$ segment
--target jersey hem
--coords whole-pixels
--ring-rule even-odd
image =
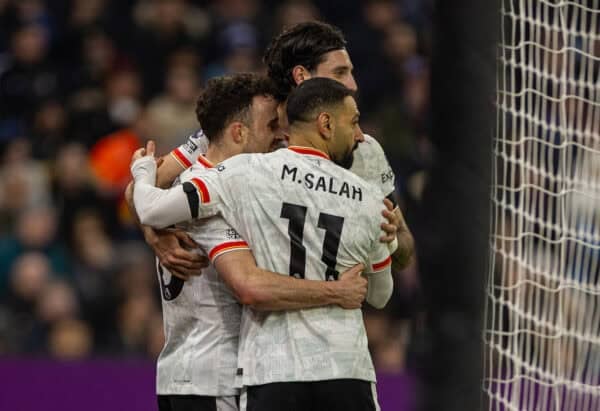
[[[346,375],[334,376],[322,378],[323,377],[305,378],[299,378],[291,380],[282,379],[276,378],[270,379],[266,379],[262,381],[243,381],[243,386],[248,386],[261,385],[273,383],[300,382],[312,382],[325,381],[345,379],[351,379],[365,381],[373,383],[377,382],[375,374],[369,377],[359,376],[350,376]],[[242,388],[238,384],[238,388]]]

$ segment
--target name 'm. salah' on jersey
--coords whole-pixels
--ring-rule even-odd
[[[170,274],[168,270],[160,265],[157,260],[159,282],[161,289],[165,343],[157,361],[157,395],[184,395],[227,396],[238,395],[240,391],[235,388],[235,380],[240,323],[242,308],[225,283],[221,280],[212,264],[203,270],[201,276],[194,276],[185,282]],[[197,219],[177,225],[188,233],[208,255],[211,261],[229,250],[249,249],[247,243],[220,216],[202,220],[201,228]],[[180,176],[181,181],[186,181],[192,175],[201,175],[203,170],[211,165],[204,158],[199,158],[198,162]]]
[[[379,187],[385,197],[389,197],[395,190],[395,176],[391,167],[381,146],[377,140],[368,134],[364,134],[364,142],[360,143],[354,153],[354,160],[350,170],[351,171],[366,181]],[[198,130],[193,134],[189,136],[186,142],[171,152],[171,155],[176,159],[183,169],[190,167],[201,154],[205,153],[208,145],[208,141],[202,130]]]
[[[273,271],[311,280],[336,280],[340,272],[360,262],[368,263],[365,271],[375,274],[389,267],[391,260],[387,246],[379,242],[383,194],[374,186],[330,161],[324,153],[310,148],[292,147],[267,154],[242,154],[229,159],[193,179],[199,198],[196,205],[189,204],[199,219],[219,212],[250,244],[258,266]],[[347,378],[375,381],[375,375],[368,348],[361,310],[345,310],[336,306],[277,312],[260,312],[244,307],[240,337],[238,385],[252,385],[288,381],[312,381]]]

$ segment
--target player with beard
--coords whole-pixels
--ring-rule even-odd
[[[353,91],[357,91],[357,85],[353,75],[354,68],[342,32],[334,26],[320,22],[306,22],[293,26],[273,39],[263,57],[268,69],[268,74],[276,83],[280,99],[284,99],[297,85],[310,78],[321,77],[337,80]],[[402,270],[410,263],[414,248],[414,240],[395,199],[394,175],[381,146],[375,138],[365,134],[363,142],[357,143],[354,154],[343,166],[367,181],[379,187],[385,196],[388,209],[383,214],[389,221],[381,227],[387,233],[381,239],[385,242],[397,242],[397,248],[393,255],[393,269]],[[198,156],[206,151],[206,140],[201,130],[187,138],[187,142],[164,157],[164,162],[159,168],[156,185],[167,188],[180,172],[193,164]],[[179,246],[172,235],[158,231],[163,238],[161,242],[155,231],[147,227],[143,230],[147,240],[162,260],[166,261],[176,274],[191,274],[199,264],[192,256]],[[284,103],[279,109],[281,128],[287,129]]]
[[[344,280],[341,271],[363,262],[368,280],[367,302],[379,309],[387,303],[392,291],[391,260],[389,247],[379,241],[381,218],[379,206],[384,194],[376,187],[336,164],[349,163],[356,143],[365,140],[358,124],[359,113],[351,90],[331,79],[316,78],[304,82],[290,94],[287,109],[290,147],[267,154],[241,154],[199,174],[191,173],[192,186],[162,190],[155,187],[156,165],[152,150],[145,155],[143,148],[135,153],[131,171],[135,179],[134,202],[141,222],[159,228],[192,219],[222,215],[250,245],[258,266],[273,272],[286,272],[289,276],[313,281]],[[325,307],[279,311],[258,311],[246,306],[243,311],[238,359],[240,383],[246,389],[241,408],[253,411],[284,410],[378,410],[375,388],[375,377],[360,309],[347,310],[330,305]],[[246,264],[242,261],[231,266],[243,271]],[[214,265],[220,271],[218,259]]]
[[[326,306],[331,304],[350,309],[360,307],[366,292],[366,280],[359,275],[361,267],[357,266],[341,275],[340,281],[309,281],[258,269],[247,242],[219,216],[201,221],[192,221],[179,225],[205,252],[212,264],[200,275],[185,281],[171,275],[167,268],[157,263],[162,302],[165,343],[157,361],[157,392],[160,411],[237,411],[235,379],[237,367],[238,340],[242,310],[238,301],[256,310],[288,310]],[[197,105],[197,114],[203,125],[210,140],[206,151],[191,168],[179,176],[183,183],[179,186],[189,195],[194,195],[195,178],[225,159],[242,153],[267,152],[278,138],[277,102],[273,97],[273,84],[267,78],[253,74],[238,74],[233,76],[211,79],[201,93]]]

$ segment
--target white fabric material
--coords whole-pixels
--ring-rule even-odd
[[[217,397],[216,401],[217,411],[238,411],[239,409],[237,405],[237,401],[235,396],[224,396],[222,397]]]
[[[131,171],[135,181],[133,195],[134,204],[140,221],[143,224],[158,228],[164,228],[179,222],[183,222],[192,218],[192,217],[186,194],[183,190],[182,185],[178,185],[168,190],[159,190],[154,187],[156,176],[156,161],[150,157],[142,157],[132,164]],[[206,205],[202,208],[204,215],[212,216],[217,214],[217,208]]]
[[[391,268],[389,265],[385,270],[379,273],[368,275],[368,289],[366,299],[366,301],[374,307],[379,309],[384,307],[391,297],[393,290],[393,280]]]
[[[376,139],[366,133],[364,136],[365,141],[360,143],[354,153],[354,160],[352,165],[350,171],[354,173],[368,182],[377,186],[386,197],[395,191],[395,176],[393,171],[380,144]]]
[[[377,186],[386,197],[395,190],[395,175],[379,142],[372,135],[364,134],[365,141],[359,144],[354,153],[354,160],[350,170],[354,173],[368,182]],[[202,130],[198,130],[197,132],[188,137],[186,142],[172,152],[184,168],[188,167],[195,162],[199,155],[205,153],[208,146],[208,141]]]
[[[292,217],[282,217],[285,202],[297,211],[299,207],[306,207],[305,220],[301,230],[306,256],[303,262],[307,279],[324,280],[327,266],[322,260],[325,238],[331,227],[326,221],[343,219],[340,242],[337,250],[335,269],[338,273],[362,261],[367,264],[366,272],[383,272],[387,266],[390,254],[387,245],[379,242],[383,195],[379,189],[329,161],[315,155],[303,155],[284,149],[273,153],[235,156],[198,177],[205,183],[210,195],[210,202],[200,204],[199,217],[208,217],[219,212],[249,243],[259,266],[274,272],[289,273],[291,263],[291,246],[289,233]],[[341,378],[353,378],[375,382],[375,375],[368,348],[361,310],[343,310],[337,306],[287,312],[256,312],[244,307],[240,340],[239,363],[244,375],[238,381],[239,385],[254,385],[282,381],[310,381]],[[156,188],[147,186],[153,208],[159,208],[172,203],[171,195],[184,202],[182,191],[163,192],[164,196],[155,195]],[[173,214],[168,210],[154,214],[161,224],[176,223],[166,219]]]
[[[158,275],[161,289],[165,343],[157,361],[157,395],[180,395],[230,396],[239,394],[235,384],[239,332],[242,309],[227,285],[223,282],[212,265],[203,270],[202,276],[190,278],[186,283],[173,277],[166,268],[160,267]],[[207,254],[215,248],[235,244],[237,249],[246,249],[238,234],[219,216],[202,221],[194,220],[180,225]],[[218,410],[236,410],[237,406],[233,397],[217,399]],[[198,163],[181,175],[181,180],[186,181],[192,170],[200,175],[204,167]],[[177,295],[177,288],[164,287],[178,281],[182,287]]]

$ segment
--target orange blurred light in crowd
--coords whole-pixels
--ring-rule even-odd
[[[108,135],[99,140],[90,151],[90,165],[98,181],[102,188],[110,190],[123,190],[131,178],[129,169],[132,153],[142,145],[138,135],[129,129],[123,129]]]

